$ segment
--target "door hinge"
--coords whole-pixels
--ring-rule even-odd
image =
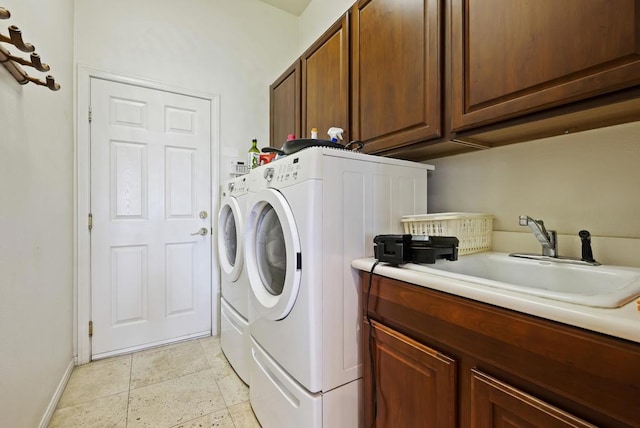
[[[92,120],[92,110],[91,106],[89,106],[88,113],[88,121],[91,122]]]
[[[89,213],[88,216],[88,227],[89,231],[91,231],[93,226],[93,218],[92,213]]]
[[[93,321],[89,321],[89,326],[88,333],[89,337],[92,337],[93,335]]]

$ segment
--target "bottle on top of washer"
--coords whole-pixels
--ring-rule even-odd
[[[327,133],[329,136],[331,141],[336,143],[343,139],[343,135],[344,131],[342,128],[336,127],[330,127]]]
[[[318,137],[318,129],[314,127],[314,128],[311,129],[311,139],[317,139]]]
[[[253,139],[252,141],[252,145],[248,152],[248,162],[247,164],[250,170],[251,169],[258,167],[259,163],[259,159],[260,151],[257,146],[257,139]]]

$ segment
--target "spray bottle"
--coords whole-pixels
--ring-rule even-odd
[[[328,130],[327,134],[329,135],[331,141],[336,143],[343,139],[343,134],[344,130],[341,128],[336,127],[332,127]]]

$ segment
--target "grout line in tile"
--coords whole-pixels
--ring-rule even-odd
[[[129,405],[130,401],[131,385],[133,366],[133,354],[131,354],[130,357],[131,358],[130,365],[129,383],[128,387],[127,396],[127,401],[125,419],[125,427],[128,427]]]
[[[185,376],[201,372],[207,370],[213,369],[213,367],[208,360],[206,352],[200,341],[200,338],[190,339],[192,340],[196,340],[202,352],[203,357],[207,367],[179,375],[169,378],[155,381],[150,383],[135,387],[132,387],[133,360],[134,354],[139,354],[156,351],[161,352],[163,351],[163,348],[171,347],[189,342],[188,340],[175,343],[168,344],[145,350],[142,350],[132,354],[131,368],[132,368],[130,379],[130,390],[134,390],[148,386],[157,384],[173,379],[178,379]]]
[[[213,368],[210,362],[209,363],[209,359],[207,356],[207,352],[203,345],[202,346],[202,342],[199,338],[198,341],[198,343],[202,351],[208,366],[209,366],[209,370]]]
[[[130,382],[129,392],[136,390],[154,385],[157,385],[166,382],[182,378],[183,377],[188,376],[208,370],[212,370],[214,369],[210,367],[205,369],[183,374],[167,379],[161,380],[151,383],[143,385],[133,388],[131,388],[131,384]],[[216,380],[216,384],[217,386],[217,382]],[[218,388],[219,390],[219,385]]]

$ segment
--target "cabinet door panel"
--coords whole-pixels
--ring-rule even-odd
[[[365,142],[365,152],[376,152],[440,136],[441,127],[440,20],[440,2],[436,0],[371,0],[358,2],[353,9],[354,30],[352,34],[353,77],[352,126],[355,138]]]
[[[294,64],[287,69],[270,87],[270,146],[280,148],[286,140],[289,134],[295,134],[297,138],[300,134],[300,122],[301,118],[300,105],[300,62],[297,60]]]
[[[422,427],[445,428],[455,426],[456,396],[455,388],[456,365],[454,360],[387,327],[373,321],[373,347],[376,388],[377,397],[373,399],[371,384],[371,368],[369,358],[365,360],[365,403],[377,403],[375,426],[382,427],[407,427],[418,428]],[[371,426],[371,412],[365,416],[365,426]],[[365,349],[364,355],[369,356],[368,341],[363,339]],[[365,339],[369,327],[367,323],[365,330]],[[368,404],[365,408],[370,409],[374,406]]]
[[[452,0],[452,127],[454,131],[501,120],[640,84],[640,0],[634,0],[539,0],[532,2],[505,0]]]
[[[596,427],[521,391],[509,385],[499,381],[476,370],[473,370],[471,384],[471,407],[473,428],[509,427],[518,428],[534,428],[538,427],[555,428],[569,427],[578,428]]]
[[[349,60],[348,25],[348,14],[335,24],[312,46],[301,57],[302,71],[302,136],[310,138],[310,128],[318,128],[318,139],[328,139],[326,132],[329,127],[335,126],[345,129],[343,136],[345,141],[349,141]]]

